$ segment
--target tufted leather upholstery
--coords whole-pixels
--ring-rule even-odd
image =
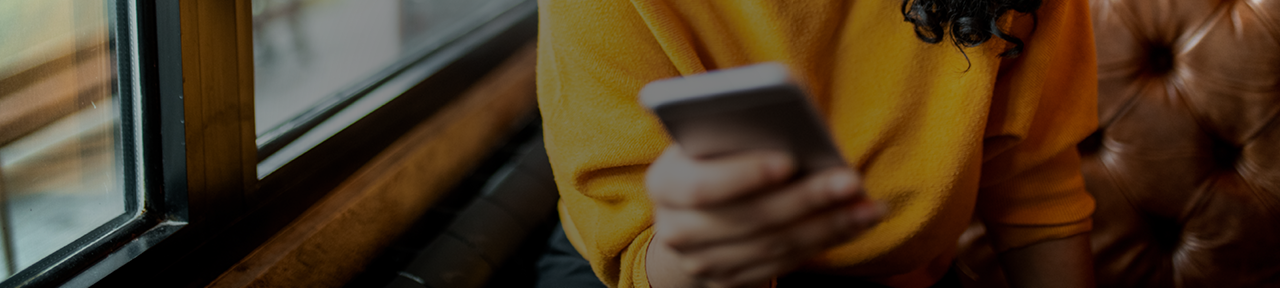
[[[1280,1],[1256,0],[1091,0],[1099,66],[1099,130],[1078,146],[1083,158],[1083,171],[1088,188],[1098,201],[1091,238],[1099,287],[1280,287],[1280,116]],[[1004,286],[979,225],[975,225],[961,239],[958,263],[970,284],[981,287]]]

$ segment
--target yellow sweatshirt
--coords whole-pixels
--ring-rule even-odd
[[[659,122],[637,103],[637,92],[652,80],[768,61],[784,62],[805,81],[848,163],[863,173],[867,194],[890,205],[890,213],[883,222],[859,238],[827,251],[802,269],[844,273],[902,287],[927,285],[941,276],[952,259],[958,237],[975,216],[985,222],[999,251],[1089,231],[1095,202],[1084,189],[1075,145],[1096,128],[1096,74],[1094,46],[1086,0],[1045,0],[1033,34],[1031,17],[1009,13],[1004,25],[1027,43],[1023,56],[1006,60],[997,55],[1013,45],[996,38],[980,46],[965,49],[972,67],[957,48],[948,44],[926,44],[916,38],[911,24],[903,21],[898,0],[589,0],[585,1],[539,0],[538,95],[547,149],[561,196],[559,211],[567,236],[606,284],[617,287],[649,287],[643,261],[652,235],[652,208],[643,186],[644,171],[670,141]]]

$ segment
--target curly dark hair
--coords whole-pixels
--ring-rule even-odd
[[[949,34],[953,44],[964,53],[964,48],[976,46],[987,42],[993,35],[1015,45],[1000,54],[1001,57],[1012,58],[1021,54],[1025,45],[1022,40],[999,29],[998,20],[1006,13],[1011,10],[1021,13],[1028,13],[1036,20],[1035,12],[1041,6],[1042,0],[902,0],[902,12],[905,21],[913,24],[918,38],[927,43],[939,43]]]

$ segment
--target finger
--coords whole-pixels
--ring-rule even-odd
[[[787,238],[776,242],[797,246],[793,250],[802,253],[810,251],[814,247],[820,251],[845,242],[879,223],[886,213],[886,206],[876,201],[864,198],[860,201],[844,206],[834,208],[817,215],[806,218],[785,230],[779,237]]]
[[[687,186],[691,189],[681,204],[687,207],[709,207],[723,204],[747,197],[768,187],[782,184],[794,173],[793,161],[788,154],[776,151],[761,150],[737,153],[704,160],[695,160],[693,168],[686,176],[693,182]]]
[[[824,250],[844,242],[872,227],[884,214],[884,206],[869,200],[864,200],[852,205],[830,209],[819,214],[811,216],[793,226],[772,231],[770,234],[741,241],[721,244],[683,253],[682,269],[691,275],[706,279],[742,278],[749,282],[753,277],[769,273],[744,272],[753,270],[762,265],[771,265],[775,269],[763,271],[781,273],[790,265],[810,258]],[[747,273],[756,276],[742,276],[741,273]]]
[[[676,207],[694,208],[715,206],[748,196],[766,187],[776,185],[788,179],[794,170],[794,164],[789,155],[775,151],[750,151],[701,160],[688,158],[680,152],[669,150],[649,170],[655,176],[647,179],[652,199],[660,204]]]
[[[851,169],[841,167],[828,169],[773,193],[763,193],[743,204],[729,207],[721,213],[737,219],[751,219],[751,223],[759,230],[769,230],[794,223],[812,215],[866,199],[859,176]]]
[[[790,258],[806,259],[810,256],[797,249],[802,248],[790,242],[781,243],[790,239],[782,237],[769,237],[752,239],[709,247],[689,253],[684,253],[679,268],[689,275],[710,282],[723,281],[728,278],[734,277],[743,278],[742,271],[754,270],[763,265],[770,265],[776,267],[784,267],[780,263],[787,263],[797,261]],[[767,273],[752,273],[753,277],[745,278],[766,278],[775,274],[769,273],[781,271],[766,270]]]
[[[757,196],[741,202],[712,209],[711,213],[703,213],[688,215],[680,214],[672,216],[680,221],[673,221],[667,244],[682,251],[748,237],[797,221],[811,215],[839,206],[847,205],[861,198],[862,194],[856,173],[846,168],[833,168],[812,176],[779,191],[761,193]]]
[[[667,147],[649,167],[646,171],[645,186],[650,198],[657,201],[663,198],[668,194],[678,193],[673,190],[679,190],[683,187],[680,182],[683,180],[678,170],[686,170],[685,166],[689,166],[693,164],[688,158],[684,156],[678,144],[673,143]]]

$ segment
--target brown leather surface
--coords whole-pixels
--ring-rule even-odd
[[[1092,242],[1099,287],[1280,287],[1280,124],[1276,117],[1280,109],[1280,0],[1091,0],[1098,55],[1100,130],[1079,145],[1087,187],[1097,200]],[[980,287],[1003,286],[993,255],[985,246],[980,226],[975,226],[961,240],[958,260],[970,283]]]

